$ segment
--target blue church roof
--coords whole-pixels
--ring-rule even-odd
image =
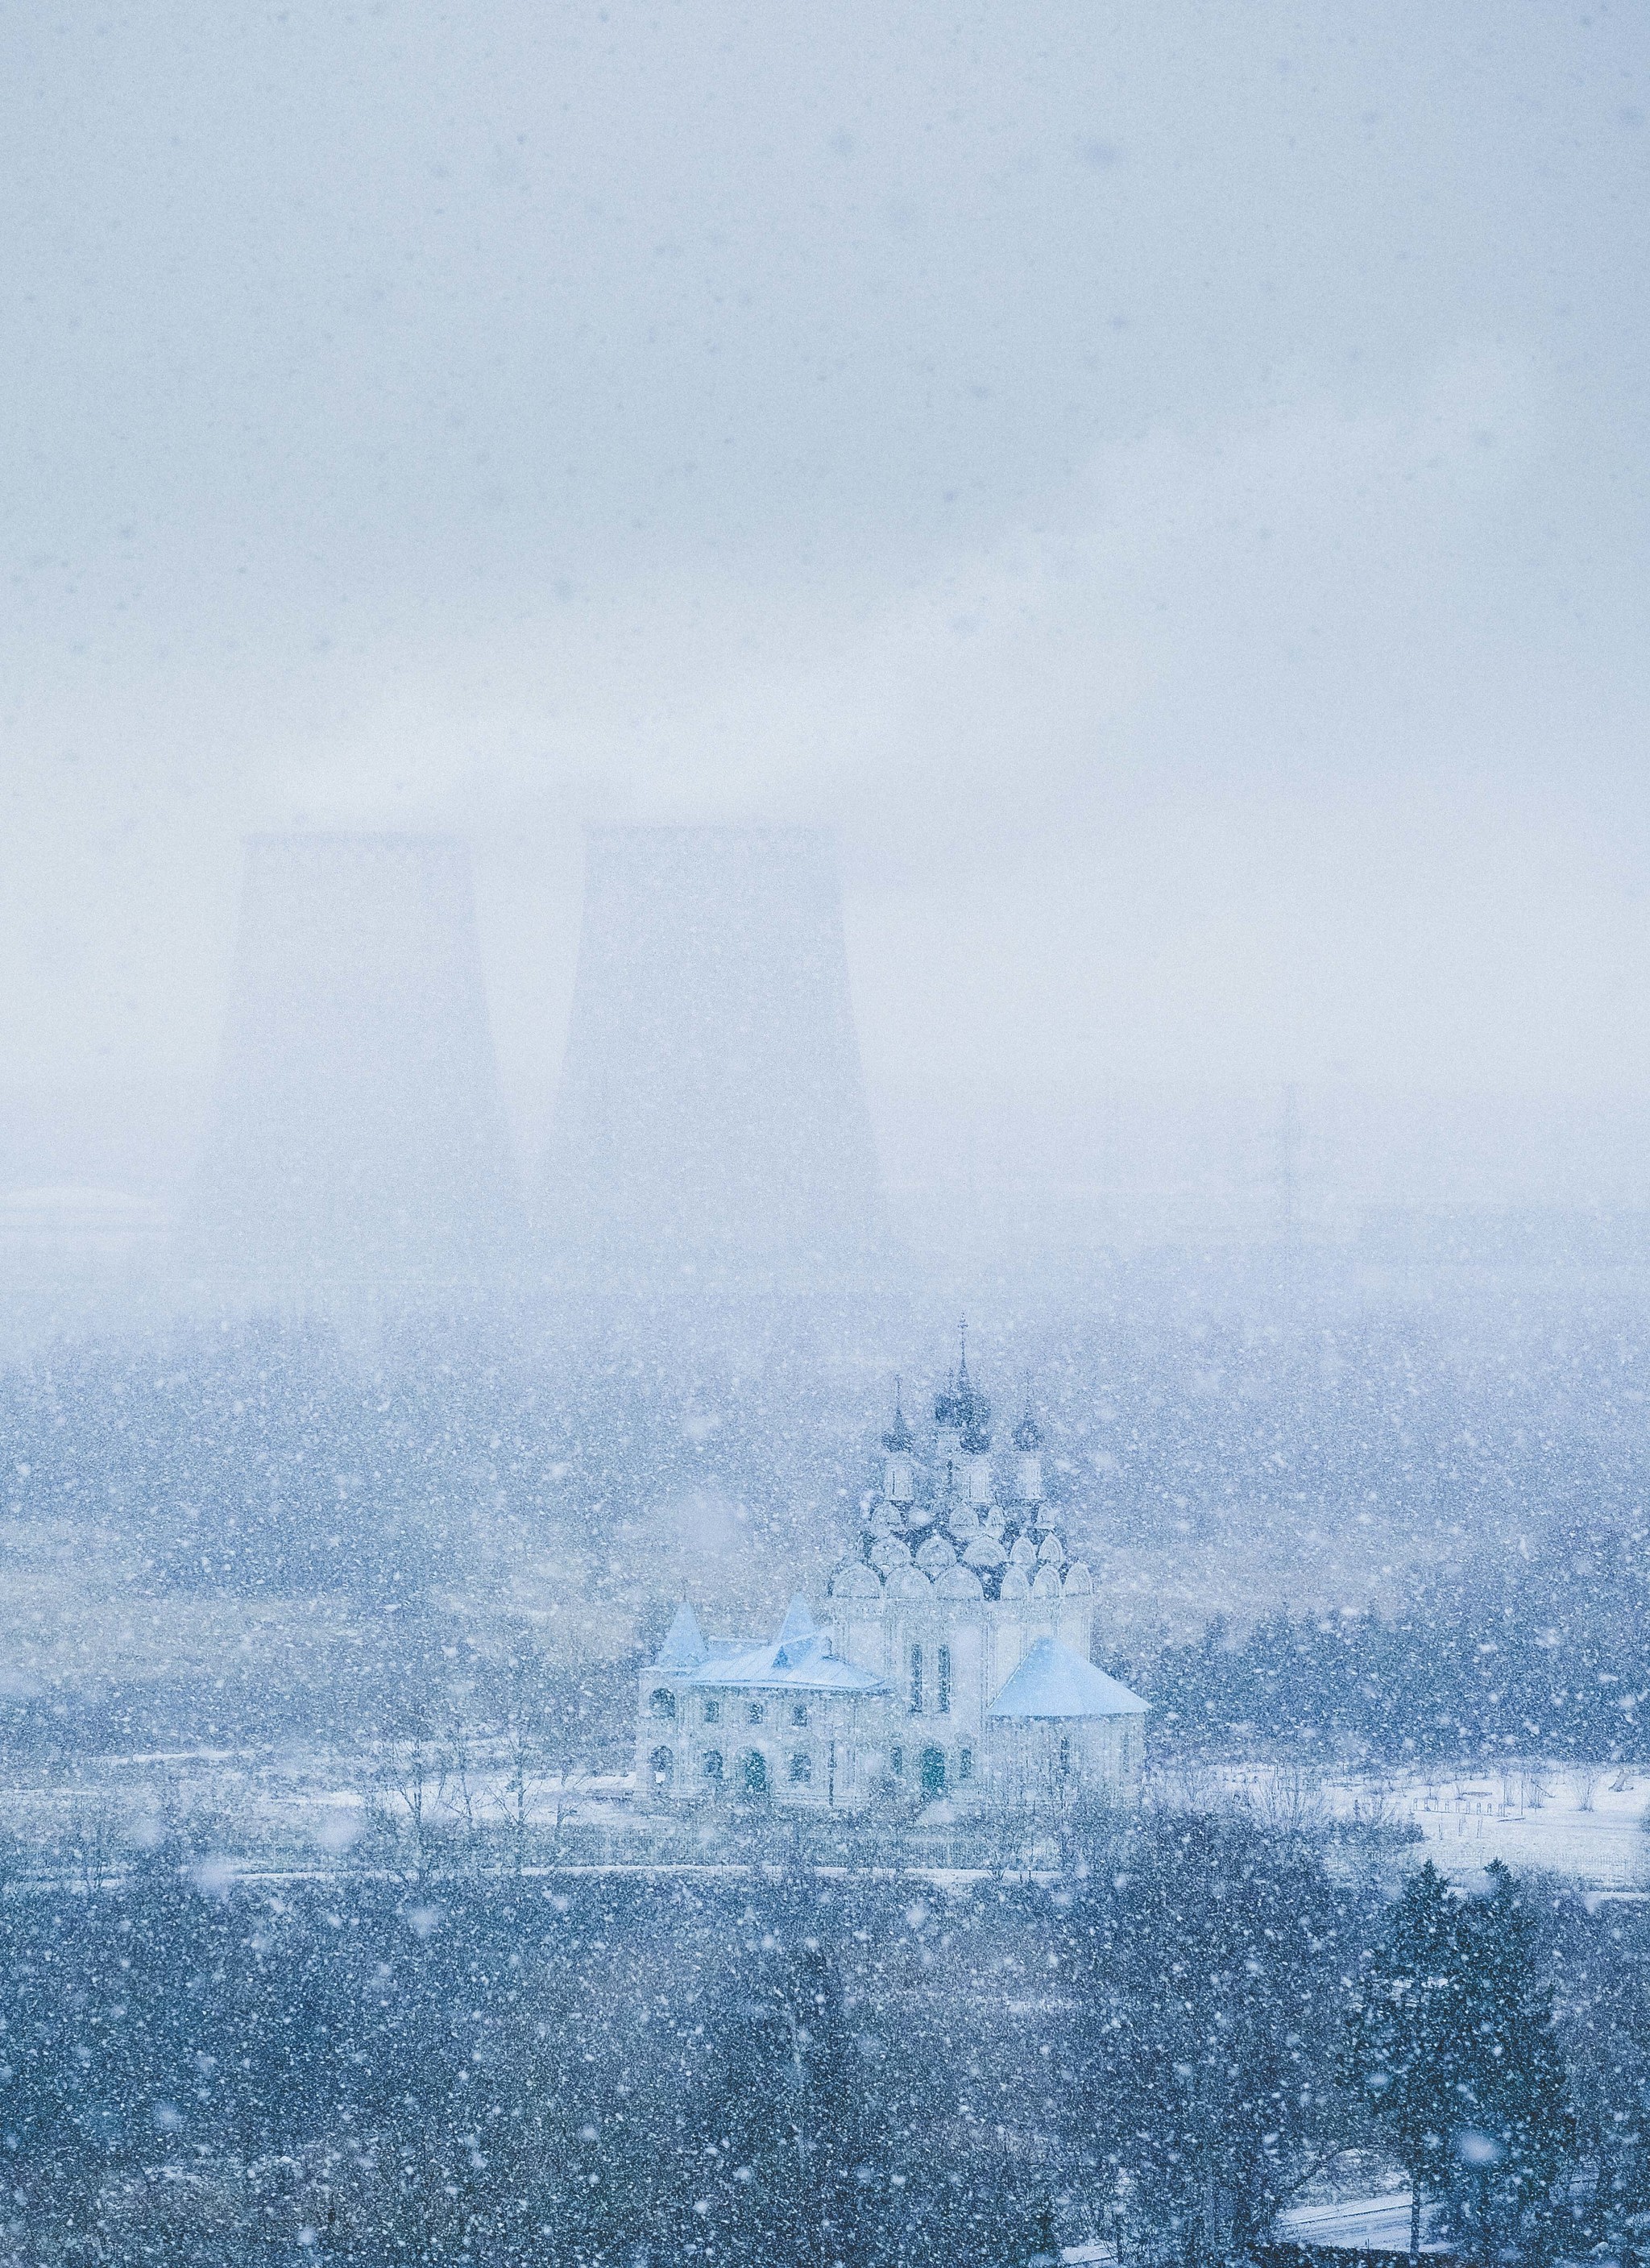
[[[986,1710],[987,1718],[1025,1719],[1094,1719],[1145,1713],[1149,1704],[1057,1639],[1046,1637],[1037,1639]]]
[[[664,1668],[692,1668],[703,1662],[711,1653],[690,1604],[683,1602],[678,1608],[655,1660],[655,1667]]]
[[[690,1670],[693,1685],[870,1693],[887,1690],[877,1675],[835,1655],[829,1635],[818,1630],[804,1599],[793,1597],[777,1638],[770,1641],[731,1645],[704,1640],[689,1607],[680,1608],[655,1667]]]

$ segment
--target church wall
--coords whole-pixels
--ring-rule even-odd
[[[883,1698],[818,1692],[799,1688],[718,1687],[693,1684],[689,1672],[664,1673],[656,1668],[645,1671],[640,1681],[636,1760],[636,1799],[648,1808],[742,1800],[745,1794],[744,1760],[754,1752],[763,1759],[769,1798],[778,1807],[853,1808],[864,1801],[875,1773],[870,1759],[880,1759],[887,1742]],[[652,1705],[655,1692],[669,1692],[674,1704],[674,1719],[655,1717]],[[809,1778],[799,1783],[791,1777],[792,1758],[799,1754],[810,1761]],[[712,1752],[722,1758],[720,1782],[705,1775],[704,1760]],[[653,1760],[665,1751],[672,1758],[668,1777],[660,1781]],[[792,1723],[792,1712],[799,1705],[808,1712],[805,1725]],[[754,1706],[762,1712],[759,1722],[750,1721]],[[718,1712],[707,1720],[707,1704]]]
[[[991,1790],[1002,1800],[1015,1803],[1059,1805],[1080,1793],[1110,1794],[1123,1801],[1138,1793],[1142,1750],[1138,1718],[1131,1717],[1100,1719],[998,1720],[989,1727],[985,1752]]]
[[[831,1631],[836,1649],[842,1658],[876,1675],[885,1675],[884,1610],[881,1601],[836,1601],[836,1619]]]
[[[984,1691],[986,1675],[983,1620],[977,1613],[959,1618],[951,1625],[950,1643],[953,1648],[954,1708],[960,1729],[976,1734],[983,1724],[985,1702],[991,1697]]]
[[[1016,1619],[1005,1616],[996,1623],[991,1633],[991,1660],[988,1679],[992,1697],[1000,1690],[1020,1662],[1025,1649],[1024,1635]]]
[[[1092,1602],[1084,1599],[1063,1602],[1058,1613],[1057,1635],[1058,1639],[1086,1660],[1092,1658],[1094,1610]]]

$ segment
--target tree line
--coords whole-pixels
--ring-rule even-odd
[[[1086,2235],[1115,2242],[1124,2262],[1205,2264],[1252,2253],[1280,2207],[1329,2169],[1380,2161],[1412,2173],[1477,2257],[1546,2259],[1604,2244],[1636,2259],[1650,2168],[1639,2115],[1650,2079],[1650,1928],[1636,1907],[1602,1911],[1499,1874],[1487,1895],[1462,1903],[1424,1868],[1395,1901],[1304,1834],[1271,1831],[1237,1814],[1091,1815],[1050,1878],[950,1881],[773,1866],[648,1874],[592,1871],[414,1885],[351,1874],[254,1889],[164,1845],[119,1885],[77,1896],[16,1885],[0,1904],[0,2112],[12,2261],[216,2264],[292,2257],[378,2264],[482,2259],[592,2268],[659,2263],[1032,2263]]]
[[[1589,1519],[1569,1523],[1530,1550],[1432,1581],[1396,1611],[1271,1613],[1240,1638],[1218,1617],[1194,1644],[1164,1647],[1151,1662],[1118,1665],[1154,1702],[1153,1734],[1172,1747],[1253,1745],[1257,1739],[1395,1762],[1515,1755],[1609,1762],[1641,1756],[1650,1715],[1650,1553],[1641,1521]]]

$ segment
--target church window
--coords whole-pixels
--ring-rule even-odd
[[[951,1703],[951,1659],[949,1647],[942,1645],[937,1650],[936,1664],[937,1671],[937,1711],[942,1714],[949,1713]]]
[[[722,1779],[724,1771],[724,1759],[719,1750],[711,1749],[705,1752],[702,1764],[703,1777],[709,1782],[719,1785]]]
[[[747,1705],[747,1722],[753,1727],[762,1723],[764,1716],[764,1705],[759,1701],[752,1701]]]
[[[808,1785],[812,1778],[812,1759],[806,1751],[797,1751],[791,1756],[789,1766],[789,1777],[792,1785]]]
[[[703,1707],[703,1719],[705,1724],[716,1724],[720,1720],[721,1705],[719,1698],[711,1697],[705,1699]]]
[[[974,1755],[971,1748],[965,1746],[959,1750],[957,1776],[960,1782],[972,1780],[974,1767]]]
[[[793,1727],[807,1727],[810,1719],[807,1705],[802,1703],[792,1704],[791,1713],[791,1722]]]
[[[920,1645],[913,1645],[910,1651],[910,1708],[912,1714],[921,1714],[924,1700],[924,1670],[923,1650]]]
[[[667,1689],[657,1689],[651,1694],[649,1706],[651,1715],[657,1719],[667,1721],[674,1720],[676,1713],[675,1696]]]

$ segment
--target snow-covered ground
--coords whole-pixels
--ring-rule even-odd
[[[1411,1773],[1333,1776],[1292,1765],[1228,1767],[1217,1775],[1224,1788],[1252,1803],[1263,1817],[1307,1822],[1317,1815],[1418,1828],[1434,1862],[1455,1880],[1476,1880],[1493,1859],[1516,1869],[1533,1867],[1568,1875],[1597,1890],[1650,1890],[1650,1840],[1643,1824],[1650,1800],[1650,1764],[1604,1768],[1522,1761],[1468,1773],[1422,1769]]]
[[[461,1832],[468,1822],[500,1830],[516,1815],[519,1799],[509,1759],[482,1743],[458,1755],[431,1744],[417,1773],[408,1750],[346,1756],[317,1749],[267,1753],[200,1749],[85,1759],[49,1769],[14,1764],[0,1780],[0,1834],[35,1853],[50,1852],[70,1867],[114,1869],[177,1824],[188,1848],[224,1852],[251,1869],[307,1868],[335,1862],[360,1845],[376,1810],[393,1822],[416,1801],[434,1832]],[[1475,1773],[1330,1774],[1305,1765],[1258,1764],[1164,1771],[1160,1792],[1173,1801],[1243,1800],[1264,1822],[1310,1825],[1341,1817],[1418,1830],[1427,1852],[1453,1880],[1477,1883],[1491,1859],[1566,1875],[1601,1893],[1650,1893],[1650,1838],[1643,1823],[1650,1799],[1650,1764],[1604,1769],[1520,1763]],[[597,1827],[615,1857],[639,1827],[629,1811],[630,1782],[619,1777],[529,1770],[521,1807],[532,1828]]]
[[[414,1803],[434,1834],[460,1832],[468,1824],[500,1829],[520,1810],[532,1828],[612,1822],[630,1783],[616,1778],[530,1768],[519,1796],[509,1761],[480,1747],[458,1757],[432,1743],[417,1760],[405,1749],[354,1756],[293,1749],[276,1756],[230,1749],[185,1749],[81,1759],[48,1770],[14,1766],[0,1781],[0,1831],[30,1854],[51,1853],[69,1869],[113,1871],[176,1829],[188,1849],[224,1853],[251,1868],[306,1868],[336,1861],[359,1844],[378,1811],[390,1822],[403,1821]]]

